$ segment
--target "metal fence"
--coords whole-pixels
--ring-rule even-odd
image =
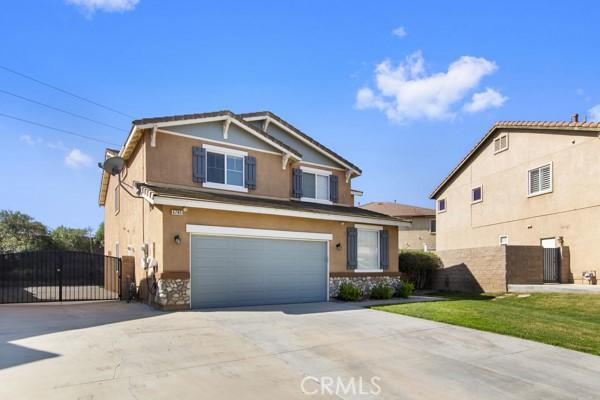
[[[100,300],[115,300],[120,298],[120,280],[121,262],[119,258],[84,252],[52,251],[36,251],[30,252],[0,254],[0,303],[21,303],[67,301]]]
[[[560,282],[561,251],[560,248],[544,248],[544,283],[555,283]]]

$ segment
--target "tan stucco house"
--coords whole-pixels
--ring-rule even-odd
[[[582,273],[590,271],[600,271],[600,229],[596,221],[600,221],[600,122],[579,122],[575,115],[571,122],[517,121],[497,122],[430,195],[437,203],[437,222],[436,245],[438,253],[452,260],[453,264],[478,265],[469,272],[479,277],[481,285],[500,289],[503,285],[493,285],[489,265],[495,256],[486,258],[493,251],[509,268],[505,275],[505,283],[582,282]],[[559,255],[558,265],[549,269],[547,252]],[[493,247],[509,248],[501,255]],[[478,250],[466,251],[466,249],[492,249],[486,252]],[[518,253],[510,253],[513,246]]]
[[[398,239],[398,246],[399,250],[415,250],[432,251],[436,249],[436,230],[435,209],[421,207],[393,202],[372,202],[359,206],[361,208],[377,212],[401,219],[410,223],[410,226],[404,226],[399,228]]]
[[[98,203],[105,208],[105,252],[114,256],[133,256],[135,260],[135,280],[142,295],[155,305],[167,309],[325,301],[334,294],[341,279],[354,279],[359,282],[396,278],[399,274],[397,241],[399,227],[408,224],[387,215],[355,207],[352,179],[362,174],[360,168],[272,113],[235,114],[228,111],[135,120],[121,150],[106,150],[105,159],[117,155],[126,160],[126,167],[118,177],[103,172]]]

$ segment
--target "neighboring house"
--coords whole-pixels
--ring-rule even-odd
[[[437,251],[448,256],[448,251],[495,246],[509,246],[504,261],[508,266],[507,283],[580,282],[584,271],[594,270],[600,272],[600,229],[597,223],[600,219],[600,122],[579,122],[576,114],[571,122],[515,121],[496,123],[439,185],[431,195],[437,205]],[[546,248],[546,260],[542,266],[554,269],[542,272],[541,247]],[[520,246],[520,256],[511,259],[511,246]],[[561,259],[548,261],[547,254],[559,254]],[[450,258],[468,265],[465,260],[455,258],[456,253]],[[461,257],[468,257],[468,252],[463,251]],[[530,255],[529,261],[524,255],[524,250]],[[534,246],[529,252],[524,246]]]
[[[361,208],[377,212],[401,219],[410,222],[410,226],[406,227],[400,227],[398,235],[398,246],[400,250],[407,249],[431,251],[436,249],[436,229],[435,210],[416,206],[401,204],[394,202],[372,202],[359,206]]]
[[[114,256],[135,256],[135,279],[143,296],[147,296],[153,304],[167,309],[325,301],[335,293],[338,279],[357,279],[398,276],[398,249],[393,245],[398,239],[398,227],[407,224],[383,214],[355,207],[351,181],[362,173],[358,167],[270,112],[243,114],[220,112],[141,119],[135,121],[122,149],[106,151],[106,157],[118,155],[126,160],[126,168],[121,174],[122,186],[116,177],[103,172],[98,204],[105,207],[105,252]]]

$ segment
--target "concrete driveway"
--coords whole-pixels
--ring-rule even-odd
[[[156,312],[140,304],[96,303],[71,305],[30,305],[0,306],[0,399],[303,399],[322,398],[437,399],[537,399],[600,398],[600,358],[533,342],[402,316],[350,306],[330,303],[171,313]],[[327,394],[330,389],[338,395]]]

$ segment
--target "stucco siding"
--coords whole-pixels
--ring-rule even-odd
[[[561,132],[510,130],[509,135],[509,149],[494,155],[492,140],[482,148],[478,153],[436,198],[447,198],[447,211],[437,214],[437,250],[458,249],[499,245],[499,235],[508,235],[510,245],[539,246],[541,238],[562,237],[564,246],[570,247],[571,270],[574,280],[580,279],[582,271],[594,269],[600,256],[600,248],[596,243],[600,235],[600,228],[590,221],[597,221],[600,216],[600,141],[594,132]],[[552,162],[552,193],[528,197],[528,170]],[[482,185],[483,191],[483,202],[471,204],[471,188]]]
[[[147,168],[146,175],[148,182],[202,188],[201,184],[192,181],[192,147],[207,144],[221,147],[239,149],[234,146],[218,145],[198,139],[177,136],[158,132],[156,138],[156,147],[150,146],[150,141],[146,140],[145,149]],[[250,191],[249,195],[289,199],[292,194],[292,167],[304,165],[314,168],[314,166],[298,163],[287,165],[286,170],[282,168],[283,157],[279,155],[250,150],[243,150],[252,156],[256,157],[257,179],[256,190]],[[319,167],[338,176],[339,203],[353,206],[350,183],[345,181],[345,172],[325,167]]]
[[[163,206],[164,254],[162,272],[189,272],[189,236],[186,232],[186,224],[191,224],[248,228],[293,231],[323,233],[331,233],[334,239],[329,242],[330,272],[346,272],[346,228],[355,224],[335,221],[330,221],[232,212],[188,208],[183,216],[171,216],[169,207]],[[393,246],[389,246],[389,271],[398,271],[398,249]],[[397,227],[385,227],[389,232],[389,243],[397,243]],[[176,244],[174,240],[175,235],[179,235],[182,240],[181,244]],[[337,243],[341,243],[341,250],[336,248]]]
[[[436,234],[430,232],[430,221],[436,218],[432,216],[433,217],[411,217],[411,227],[403,227],[399,228],[398,237],[399,239],[398,244],[399,250],[424,250],[426,245],[428,250],[436,250]]]

